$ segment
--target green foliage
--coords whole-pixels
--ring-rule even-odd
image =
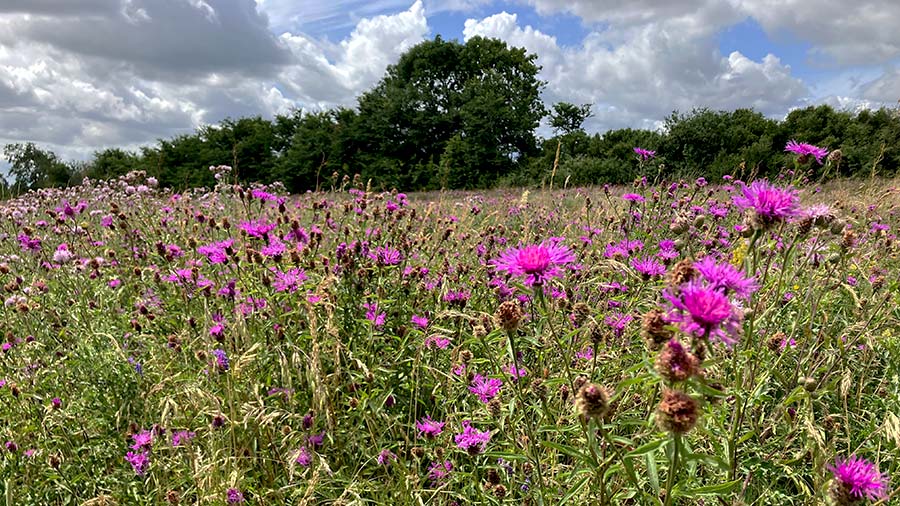
[[[4,155],[7,162],[11,164],[9,172],[14,179],[12,190],[15,194],[23,191],[44,188],[62,187],[81,182],[70,166],[58,158],[53,152],[42,149],[29,142],[24,144],[10,144],[5,146]]]
[[[576,131],[583,130],[583,124],[586,119],[592,115],[591,110],[591,104],[585,104],[578,106],[565,102],[559,102],[553,106],[553,112],[550,113],[550,125],[556,133],[570,134]]]
[[[545,112],[539,96],[543,84],[535,78],[539,69],[535,63],[536,57],[498,40],[475,37],[462,44],[437,38],[413,47],[403,55],[398,63],[389,67],[386,75],[376,87],[360,97],[358,120],[354,126],[355,160],[363,169],[364,179],[373,179],[385,187],[432,187],[436,183],[446,183],[450,188],[485,187],[516,167],[516,160],[534,151],[535,141],[533,133]],[[428,174],[418,174],[416,168],[431,167],[436,163],[451,170],[443,181],[434,182]],[[378,172],[368,169],[374,165],[378,168]],[[415,180],[422,186],[412,186]]]

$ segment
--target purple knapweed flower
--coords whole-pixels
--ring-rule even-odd
[[[733,203],[739,208],[745,210],[752,210],[755,216],[760,220],[762,225],[769,225],[791,218],[799,213],[799,201],[798,192],[792,188],[782,188],[774,186],[766,181],[755,181],[749,186],[742,183],[742,195],[733,196]]]
[[[413,315],[411,318],[411,322],[417,327],[422,330],[426,329],[428,327],[429,321],[427,317],[418,315]]]
[[[174,431],[171,438],[172,446],[175,447],[183,446],[195,437],[197,433],[186,430],[180,430],[178,431]]]
[[[645,281],[654,278],[658,278],[665,274],[666,270],[665,266],[651,257],[645,257],[639,259],[635,258],[630,261],[630,265],[640,274]]]
[[[304,467],[308,467],[312,461],[312,456],[307,447],[303,446],[299,450],[295,459],[296,463]]]
[[[530,245],[519,248],[512,248],[502,253],[499,258],[492,261],[496,270],[506,272],[513,276],[524,277],[524,281],[527,286],[542,285],[552,278],[561,277],[562,273],[560,267],[575,261],[575,256],[567,247],[545,241],[537,245]]]
[[[645,149],[640,147],[634,147],[633,149],[634,153],[638,155],[641,160],[644,161],[654,158],[656,155],[656,151],[652,150]]]
[[[680,291],[674,294],[668,291],[664,291],[664,296],[673,306],[668,316],[670,322],[679,323],[682,330],[687,333],[706,338],[717,338],[730,347],[735,341],[739,330],[740,314],[733,306],[728,297],[718,290],[692,282],[680,286]]]
[[[277,226],[262,220],[253,220],[251,221],[239,222],[238,228],[245,232],[248,236],[258,238],[263,238]]]
[[[236,488],[229,488],[226,492],[226,500],[228,505],[233,505],[244,504],[245,500],[244,496],[241,491]]]
[[[374,302],[372,303],[364,303],[363,306],[366,311],[366,319],[372,322],[375,328],[379,328],[383,326],[385,322],[386,316],[386,312],[379,312],[378,302]]]
[[[475,374],[470,387],[468,388],[471,393],[476,394],[483,403],[487,403],[497,395],[503,383],[502,380],[494,378],[486,378],[479,374]]]
[[[214,349],[212,353],[215,357],[215,364],[217,368],[220,372],[224,372],[229,370],[230,365],[229,360],[226,353],[224,349]]]
[[[232,247],[234,243],[234,239],[228,239],[226,240],[198,247],[197,249],[198,253],[205,255],[211,264],[220,264],[226,262],[228,258],[227,250]]]
[[[442,350],[446,349],[449,345],[451,341],[448,337],[438,334],[432,334],[427,336],[423,343],[426,348],[433,349],[437,348]]]
[[[424,418],[416,422],[416,428],[420,437],[433,438],[441,434],[444,426],[446,422],[439,422],[432,419],[427,414]]]
[[[448,460],[441,462],[434,462],[429,465],[428,472],[428,476],[433,486],[441,485],[449,475],[453,468],[452,463]]]
[[[399,264],[402,260],[402,255],[399,250],[385,246],[380,246],[370,253],[369,257],[374,260],[380,265],[385,266],[391,266]]]
[[[753,278],[747,278],[742,271],[738,269],[728,262],[717,263],[712,257],[708,256],[694,263],[694,267],[706,281],[711,288],[721,290],[726,294],[733,293],[738,297],[744,299],[749,299],[750,295],[758,289],[758,286]]]
[[[396,455],[388,449],[383,449],[376,458],[376,461],[381,465],[388,466],[397,459]]]
[[[149,449],[152,445],[153,435],[151,431],[142,430],[136,434],[132,434],[132,439],[135,443],[130,447],[135,450]]]
[[[149,466],[149,452],[144,451],[136,453],[128,451],[125,457],[126,461],[131,465],[135,473],[140,476],[144,475]]]
[[[805,143],[799,143],[793,140],[790,140],[785,147],[785,152],[790,152],[798,155],[800,163],[803,163],[811,156],[815,158],[818,164],[823,164],[823,158],[828,155],[828,150],[825,148],[821,148],[811,144]]]
[[[621,197],[625,200],[629,202],[642,203],[646,201],[645,197],[639,194],[631,193],[626,193]]]
[[[867,498],[873,500],[884,499],[887,495],[889,481],[886,475],[879,472],[875,465],[865,460],[852,455],[849,459],[836,458],[834,465],[828,465],[827,469],[832,472],[840,492],[848,494],[855,499]]]
[[[458,448],[467,451],[469,454],[474,455],[484,452],[487,444],[491,440],[491,435],[490,431],[479,431],[472,427],[469,420],[462,421],[463,428],[463,432],[454,436],[454,440]]]
[[[284,292],[293,293],[297,291],[308,278],[306,274],[302,269],[296,268],[292,268],[285,272],[272,268],[275,278],[272,283],[273,288],[278,292]]]

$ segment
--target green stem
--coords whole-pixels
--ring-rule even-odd
[[[672,492],[679,463],[679,456],[681,444],[681,437],[678,433],[673,433],[674,446],[671,466],[668,475],[666,487],[666,494],[664,506],[669,506],[672,502],[673,495]]]

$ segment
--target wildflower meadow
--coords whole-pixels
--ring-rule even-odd
[[[328,191],[291,196],[279,186],[239,184],[228,166],[211,167],[218,185],[175,194],[141,172],[69,188],[33,191],[1,204],[0,273],[3,289],[0,406],[0,486],[5,504],[195,504],[466,505],[470,504],[733,505],[900,504],[896,475],[900,466],[900,260],[900,185],[894,179],[808,181],[802,166],[830,162],[814,146],[790,143],[798,168],[770,181],[739,173],[712,180],[637,179],[632,185],[409,194],[373,191],[361,180],[338,182]],[[635,148],[641,163],[653,163],[654,151]]]

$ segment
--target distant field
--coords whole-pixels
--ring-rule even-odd
[[[900,180],[845,180],[793,187],[789,181],[687,181],[605,188],[410,194],[346,191],[286,197],[275,188],[220,187],[174,195],[137,172],[113,182],[34,193],[1,204],[0,273],[4,294],[0,402],[3,438],[1,496],[13,504],[511,504],[786,505],[894,503],[900,444],[900,244]]]

